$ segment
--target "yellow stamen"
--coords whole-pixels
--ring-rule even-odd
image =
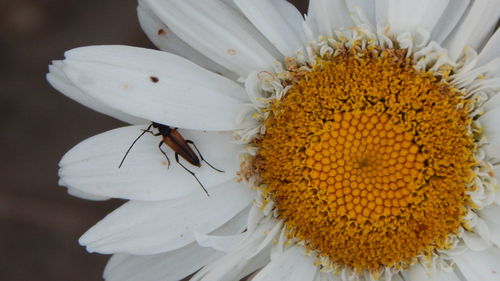
[[[428,256],[437,249],[448,248],[448,237],[457,232],[462,223],[469,202],[465,188],[472,178],[471,168],[475,163],[473,155],[475,148],[473,136],[468,130],[472,121],[466,109],[468,102],[461,93],[432,75],[415,70],[403,51],[390,50],[359,51],[355,54],[344,52],[330,59],[320,59],[309,73],[289,73],[286,77],[301,77],[296,81],[291,80],[292,87],[281,100],[276,100],[269,108],[269,116],[264,122],[266,133],[258,137],[254,143],[259,149],[252,163],[254,170],[266,192],[275,202],[279,217],[283,219],[291,237],[303,240],[308,248],[338,264],[375,272],[384,266],[399,268],[409,265],[420,255]]]

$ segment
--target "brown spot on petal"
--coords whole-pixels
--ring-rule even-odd
[[[229,48],[227,51],[228,55],[233,56],[237,54],[235,53],[237,53],[235,49]]]
[[[150,76],[150,78],[151,82],[155,83],[159,82],[159,78],[154,76]]]
[[[167,32],[163,29],[159,29],[157,32],[157,35],[165,35],[166,33]]]

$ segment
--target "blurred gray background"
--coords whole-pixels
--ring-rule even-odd
[[[125,125],[118,121],[90,110],[65,97],[50,87],[44,77],[51,60],[62,59],[65,50],[85,45],[120,44],[154,48],[142,32],[137,21],[135,0],[18,0],[14,1],[0,0],[0,132],[0,169],[1,173],[0,194],[0,280],[5,281],[84,281],[102,280],[102,272],[109,256],[87,253],[85,249],[77,244],[77,240],[84,231],[122,203],[118,200],[103,202],[93,202],[74,198],[66,194],[65,189],[57,185],[57,163],[67,150],[82,140],[104,131]],[[305,11],[307,0],[297,0],[292,2],[298,5],[301,11]]]

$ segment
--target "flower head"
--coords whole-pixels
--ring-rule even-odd
[[[48,77],[52,85],[66,95],[91,108],[135,125],[106,132],[82,142],[66,154],[60,163],[61,182],[71,194],[88,199],[122,198],[130,200],[85,233],[79,241],[90,251],[113,254],[104,274],[107,280],[179,280],[197,271],[192,280],[236,280],[255,272],[251,280],[467,280],[497,280],[500,275],[500,212],[496,173],[499,161],[498,92],[500,85],[500,32],[494,29],[500,17],[498,1],[339,1],[312,0],[305,18],[285,0],[183,1],[139,0],[138,15],[146,34],[164,52],[123,46],[94,46],[67,51],[65,60],[52,63]],[[182,137],[172,138],[168,131],[146,131],[128,152],[131,142],[146,128],[178,128]],[[186,155],[199,157],[201,167],[188,165]],[[184,145],[197,151],[196,156],[183,150]],[[125,152],[129,153],[122,167],[117,168]],[[199,184],[208,190],[207,197]]]

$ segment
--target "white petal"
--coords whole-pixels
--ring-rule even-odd
[[[447,6],[435,27],[431,37],[432,37],[432,40],[437,42],[440,44],[444,41],[453,29],[459,22],[460,18],[462,17],[468,6],[471,0],[454,0],[448,2],[448,6]]]
[[[211,231],[210,235],[217,236],[227,236],[232,235],[236,233],[240,233],[245,230],[247,218],[248,218],[251,207],[247,206],[246,208],[241,211],[224,224],[212,232]]]
[[[254,234],[249,240],[233,251],[226,254],[217,260],[209,264],[194,275],[191,281],[196,281],[200,280],[207,281],[228,281],[239,280],[243,277],[260,268],[267,264],[270,258],[269,247],[261,251],[257,255],[248,254],[265,238],[265,232]]]
[[[468,251],[465,253],[453,258],[459,268],[464,277],[469,281],[496,281],[500,280],[500,249],[497,247],[491,247],[487,250],[483,251]]]
[[[500,159],[500,132],[495,132],[491,133],[491,131],[487,136],[488,143],[484,145],[483,144],[483,148],[489,158],[493,158]]]
[[[372,27],[376,26],[375,13],[375,0],[345,0],[347,6],[351,15],[351,16],[357,13],[359,13],[359,10],[362,11],[362,14],[365,19],[361,22],[357,23],[358,24],[366,24]]]
[[[246,251],[243,249],[239,251],[228,253],[212,263],[208,265],[195,274],[189,281],[230,281],[239,280],[265,265],[269,262],[269,251],[262,251],[258,256],[249,257],[246,255]]]
[[[400,274],[395,274],[394,276],[393,274],[391,281],[404,281]]]
[[[88,200],[97,201],[103,201],[111,199],[109,198],[111,197],[100,196],[88,193],[86,193],[74,188],[68,187],[67,190],[68,194],[79,198]],[[59,185],[66,186],[68,185],[60,181],[59,184]]]
[[[222,2],[229,7],[238,13],[242,15],[243,15],[237,6],[234,2],[234,0],[218,0]]]
[[[279,280],[288,281],[313,281],[317,271],[317,267],[313,265],[314,261],[314,258],[304,255],[304,251],[301,247],[295,246],[285,251],[282,255],[273,260],[257,274],[253,281],[281,281]]]
[[[500,164],[499,166],[498,164],[493,166],[494,170],[495,177],[497,181],[497,188],[495,194],[495,198],[494,203],[498,205],[500,205],[500,190],[498,190],[498,183],[500,180]],[[500,159],[500,157],[497,158]],[[500,147],[499,150],[500,152]]]
[[[240,244],[218,260],[208,265],[198,272],[190,281],[196,281],[200,280],[207,281],[228,281],[239,280],[257,269],[262,267],[269,262],[270,256],[269,249],[271,245],[265,242],[270,235],[272,242],[275,235],[272,234],[272,228],[277,224],[272,220],[268,219],[264,222],[259,224],[257,228],[252,230],[249,225],[245,233],[246,237]],[[259,247],[263,244],[267,245],[263,248]],[[255,205],[253,205],[251,210],[255,210]],[[250,222],[252,214],[248,217]]]
[[[500,95],[494,95],[494,96],[487,100],[488,101],[484,104],[483,109],[486,112],[500,107]]]
[[[108,106],[145,119],[172,126],[192,129],[207,130],[231,130],[244,126],[235,122],[239,115],[242,105],[247,99],[244,89],[234,82],[221,76],[208,71],[180,57],[165,52],[125,46],[94,46],[79,48],[66,52],[66,58],[63,62],[62,70],[71,82],[77,86],[90,96],[102,102]]]
[[[302,24],[303,18],[298,10],[290,3],[285,0],[256,0],[252,1],[244,0],[235,0],[236,4],[243,13],[266,38],[285,56],[290,57],[294,56],[295,52],[301,48],[305,43],[305,36],[302,30]]]
[[[480,217],[485,221],[491,234],[490,240],[494,243],[500,247],[500,206],[498,205],[491,205],[491,206],[481,209],[479,212]]]
[[[114,211],[86,232],[79,240],[82,245],[86,245],[89,252],[112,253],[127,253],[139,255],[154,254],[178,249],[194,241],[194,232],[207,233],[212,231],[225,223],[246,207],[252,201],[254,194],[249,188],[240,183],[231,181],[213,189],[209,197],[200,193],[182,198],[166,201],[151,202],[135,201],[130,201]]]
[[[240,244],[245,237],[244,233],[228,236],[216,236],[203,234],[195,233],[195,239],[201,246],[205,247],[209,247],[217,250],[223,252],[228,252],[236,246]]]
[[[237,280],[242,280],[242,278],[251,274],[262,268],[270,262],[270,260],[269,251],[265,250],[252,257],[246,265],[242,267],[242,268],[239,274],[236,279]],[[250,278],[247,280],[255,280]],[[227,281],[231,281],[233,280],[229,280]]]
[[[493,205],[489,206],[480,210],[479,212],[481,217],[482,217],[497,224],[500,224],[500,206],[498,205]]]
[[[500,57],[500,27],[494,34],[493,36],[489,38],[485,46],[480,53],[478,59],[478,61],[476,66],[479,67],[484,65],[494,59]]]
[[[492,233],[491,240],[497,247],[500,247],[500,224],[496,224],[491,222],[492,221],[487,221],[489,230]]]
[[[310,0],[309,5],[308,17],[310,17],[314,20],[319,31],[320,35],[328,36],[332,36],[334,30],[342,28],[349,28],[354,24],[350,17],[348,9],[346,3],[342,0]]]
[[[462,19],[460,24],[453,31],[445,41],[443,46],[448,49],[449,56],[453,59],[457,59],[462,52],[465,46],[469,46],[478,51],[480,50],[487,39],[494,29],[498,21],[500,15],[499,2],[498,0],[481,0],[481,1],[473,1],[468,11]]]
[[[493,158],[500,159],[500,134],[495,134],[492,136],[488,136],[488,141],[491,143],[484,145],[483,149],[484,149],[489,158]]]
[[[237,79],[238,77],[232,72],[211,60],[191,47],[170,30],[143,1],[139,1],[139,5],[137,11],[140,25],[150,40],[161,50],[177,54],[199,65],[216,73],[219,73],[231,79]]]
[[[85,106],[94,110],[130,124],[142,124],[148,121],[144,119],[133,116],[112,108],[106,105],[94,98],[88,95],[72,83],[63,72],[61,68],[64,65],[59,61],[53,61],[53,64],[49,66],[49,72],[46,77],[48,81],[53,87],[66,96]]]
[[[416,265],[411,266],[409,270],[403,271],[401,273],[405,280],[418,281],[462,281],[458,277],[454,272],[449,272],[441,270],[437,270],[434,272],[427,272],[422,265],[418,264],[414,264]]]
[[[475,232],[464,231],[461,238],[464,240],[466,246],[470,249],[476,251],[480,251],[484,250],[488,248],[492,245],[489,238],[490,234],[486,224],[482,221],[484,220],[478,219],[479,224],[474,228]]]
[[[255,211],[262,212],[255,204],[253,204],[247,217],[248,219],[245,225],[246,229],[244,233],[239,232],[238,234],[227,236],[205,235],[195,233],[195,237],[198,243],[203,246],[211,247],[223,252],[232,252],[240,250],[243,245],[247,245],[253,241],[259,240],[256,244],[244,252],[247,259],[256,255],[264,249],[268,247],[282,228],[282,222],[275,223],[277,222],[268,219],[265,223],[261,223],[257,225],[253,224],[255,217]]]
[[[476,224],[474,227],[474,232],[481,237],[484,241],[490,245],[491,245],[491,238],[492,234],[491,234],[487,224],[483,219],[478,217],[478,219]],[[495,234],[494,234],[492,235],[497,235]]]
[[[250,209],[250,207],[248,207],[230,221],[232,223],[226,223],[222,234],[220,230],[210,234],[205,234],[197,232],[194,233],[196,241],[198,244],[204,247],[208,247],[224,252],[228,252],[228,249],[233,248],[241,242],[245,235],[243,232],[246,228]]]
[[[140,256],[136,255],[116,254],[111,258],[106,267],[104,274],[105,280],[126,281],[141,281],[145,280],[152,281],[160,281],[179,280],[187,276],[202,267],[223,255],[212,248],[201,247],[194,242],[184,247],[170,252],[153,255]],[[247,208],[213,232],[214,235],[226,235],[241,231],[244,227],[249,208]]]
[[[265,215],[263,211],[256,205],[258,204],[253,204],[249,214],[247,225],[248,226],[247,229],[248,232],[253,232],[258,227],[259,223],[260,222],[261,222]]]
[[[63,185],[91,194],[101,196],[137,200],[157,201],[181,197],[193,193],[203,193],[202,189],[194,177],[187,172],[176,162],[173,151],[164,144],[162,148],[167,154],[171,163],[167,167],[167,160],[158,148],[161,137],[144,134],[131,149],[121,167],[119,165],[132,143],[148,125],[125,127],[109,131],[85,140],[66,153],[59,163],[60,167],[59,175]],[[240,146],[233,143],[231,133],[221,132],[206,132],[187,130],[178,130],[185,139],[192,140],[196,145],[206,160],[215,167],[225,171],[221,173],[214,170],[205,163],[199,168],[191,165],[180,159],[198,178],[209,192],[212,187],[234,178],[239,168],[239,155]]]
[[[239,280],[265,265],[269,262],[269,252],[265,251],[258,255],[248,259],[245,257],[245,253],[241,251],[235,254],[229,254],[221,258],[217,262],[213,264],[208,272],[204,276],[196,275],[190,281],[196,281],[200,280],[205,281],[230,281]]]
[[[312,5],[309,5],[309,9],[307,14],[303,16],[305,19],[302,24],[304,32],[306,36],[306,39],[309,41],[315,40],[319,33],[317,25],[315,19],[312,15]]]
[[[405,32],[409,32],[414,33],[418,28],[422,28],[431,33],[442,14],[448,4],[449,0],[422,0],[418,1],[408,0],[381,0],[376,2],[377,24],[384,28],[387,24],[390,26],[390,30],[398,34]]]
[[[281,233],[283,229],[283,221],[280,220],[274,227],[267,232],[266,233],[265,239],[262,240],[258,246],[257,246],[249,252],[249,255],[252,256],[256,255],[262,251],[270,245],[272,241],[274,241],[275,237]],[[283,254],[279,251],[273,251],[272,254],[279,255]]]
[[[345,268],[341,270],[339,274],[342,280],[345,281],[362,281],[363,279],[363,277],[360,278],[358,273],[354,270],[351,268]],[[372,279],[374,279],[375,278],[371,278],[369,277],[368,281],[377,281]]]
[[[221,254],[214,250],[209,248],[204,248],[192,243],[182,248],[170,252],[153,255],[140,256],[136,255],[116,254],[109,260],[103,275],[105,280],[110,281],[174,281],[183,279],[203,266],[219,257]]]
[[[500,120],[500,108],[496,108],[487,112],[479,118],[479,120],[484,129],[484,132],[488,138],[489,140],[489,136],[498,133],[500,133],[500,122],[497,121]]]
[[[219,1],[199,1],[193,0],[175,1],[143,0],[144,4],[149,6],[165,24],[169,26],[180,38],[201,53],[230,70],[244,77],[253,70],[262,69],[271,69],[274,61],[278,58],[266,46],[267,42],[253,26],[232,9]]]

